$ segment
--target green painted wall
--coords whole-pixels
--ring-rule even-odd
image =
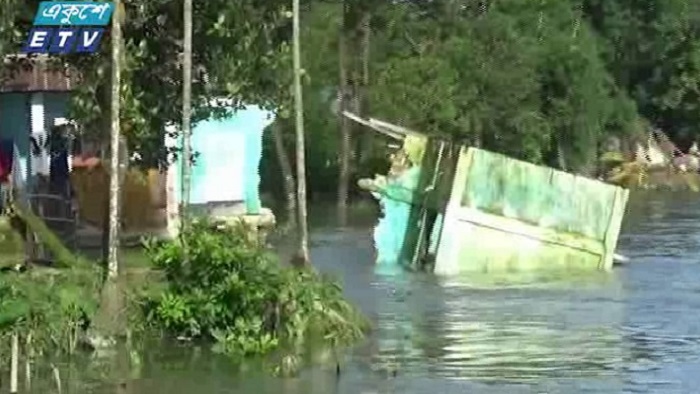
[[[559,269],[588,271],[610,269],[628,197],[627,190],[590,179],[512,159],[505,156],[473,148],[464,148],[458,163],[450,201],[447,208],[434,272],[441,274],[453,274],[463,272],[487,273]]]
[[[616,191],[615,187],[594,180],[512,159],[506,156],[480,150],[474,150],[472,161],[465,179],[466,185],[461,197],[461,205],[473,208],[501,216],[514,218],[527,223],[560,231],[577,234],[603,241],[612,213]]]

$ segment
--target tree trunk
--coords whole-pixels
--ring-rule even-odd
[[[350,165],[352,154],[352,149],[351,126],[348,119],[343,115],[343,111],[348,110],[347,100],[350,96],[349,91],[347,63],[348,38],[345,26],[347,15],[347,5],[344,4],[343,19],[339,40],[339,84],[338,101],[341,142],[340,155],[340,161],[337,202],[339,224],[342,226],[347,222],[347,208],[350,178]]]
[[[565,151],[561,141],[556,142],[557,152],[557,164],[560,170],[564,171],[568,171]]]
[[[361,82],[358,91],[358,100],[357,110],[359,114],[365,117],[369,117],[369,100],[368,96],[369,82],[370,49],[371,29],[371,12],[366,9],[362,11],[360,23],[358,27],[360,39],[361,67]],[[372,157],[375,133],[371,132],[366,132],[361,134],[361,143],[359,156],[361,164],[366,164]]]
[[[120,212],[120,193],[121,187],[119,174],[120,170],[120,94],[121,72],[121,42],[122,38],[121,25],[121,14],[123,10],[119,0],[115,0],[116,15],[112,18],[112,29],[111,34],[112,42],[112,75],[111,98],[111,121],[110,144],[111,149],[110,166],[109,229],[108,256],[108,278],[115,279],[119,276],[119,238],[120,222],[119,218]]]
[[[304,125],[301,77],[300,41],[299,0],[293,0],[293,51],[294,73],[294,91],[295,105],[296,127],[297,191],[297,211],[298,213],[297,224],[299,232],[299,248],[297,258],[298,265],[308,266],[310,262],[309,256],[308,245],[307,210],[306,187]]]
[[[189,206],[191,182],[191,100],[192,66],[192,0],[184,0],[183,12],[184,16],[183,64],[182,118],[182,171],[181,194],[180,219],[180,235],[183,236],[188,233],[189,225]],[[182,242],[185,264],[188,264],[188,251],[187,242]]]
[[[293,226],[296,221],[297,210],[296,191],[296,185],[290,160],[285,148],[279,122],[275,122],[272,126],[272,134],[275,146],[276,155],[283,177],[283,184],[286,201],[286,209],[288,225]]]
[[[191,184],[191,97],[192,71],[192,0],[184,0],[184,29],[183,52],[183,71],[182,112],[182,153],[183,157],[182,166],[182,173],[183,177],[181,186],[182,200],[182,204],[181,215],[186,219],[186,212],[189,205],[190,190]],[[187,220],[182,220],[183,226],[186,226]]]

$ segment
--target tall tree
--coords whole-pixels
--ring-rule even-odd
[[[184,20],[184,32],[182,66],[183,71],[182,104],[182,172],[181,195],[180,220],[181,226],[181,234],[186,234],[189,226],[189,218],[188,213],[189,209],[191,174],[191,114],[192,110],[191,106],[192,70],[192,0],[184,0],[183,8]],[[187,259],[187,244],[183,243],[183,250]]]
[[[353,162],[359,166],[366,162],[370,153],[373,134],[367,133],[360,136],[353,136],[353,130],[357,127],[342,115],[345,110],[362,115],[366,115],[368,105],[367,92],[369,81],[371,21],[373,3],[366,0],[344,0],[342,4],[343,10],[338,50],[339,64],[339,108],[341,145],[340,154],[340,165],[337,201],[340,222],[342,226],[346,220],[347,214],[348,195]],[[357,149],[353,149],[353,139],[357,139]]]
[[[352,137],[350,120],[343,115],[344,111],[351,110],[350,100],[352,96],[350,82],[348,74],[348,54],[349,50],[346,23],[347,1],[343,1],[343,16],[338,46],[339,66],[338,111],[340,130],[340,136],[341,142],[339,156],[340,160],[337,202],[339,222],[341,226],[347,221],[347,209],[350,180],[352,153]]]
[[[305,162],[304,120],[303,107],[303,101],[301,79],[302,74],[300,48],[300,13],[299,0],[293,0],[293,49],[294,89],[296,137],[297,191],[297,209],[298,215],[297,224],[299,232],[298,259],[301,264],[305,266],[310,263],[308,244],[307,207],[306,185]]]
[[[276,157],[283,177],[283,187],[286,201],[287,225],[291,227],[295,226],[297,219],[297,209],[296,184],[289,156],[285,148],[283,135],[280,122],[276,121],[271,126],[272,137],[274,141]]]
[[[120,151],[120,112],[121,102],[120,89],[121,85],[122,41],[121,21],[123,14],[123,8],[120,0],[114,1],[115,10],[113,14],[111,27],[112,69],[111,108],[110,112],[111,116],[110,149],[111,154],[110,167],[109,227],[108,277],[115,280],[119,274],[120,221],[121,187],[120,166],[121,162]]]

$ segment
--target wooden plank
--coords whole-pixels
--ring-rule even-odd
[[[371,120],[366,120],[348,111],[343,111],[343,115],[348,118],[356,122],[372,129],[380,133],[390,137],[397,140],[403,140],[405,136],[401,134],[390,129],[388,130],[370,119]]]

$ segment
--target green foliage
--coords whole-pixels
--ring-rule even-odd
[[[189,249],[189,264],[184,264],[182,245],[178,242],[149,243],[147,253],[154,263],[165,275],[167,288],[162,294],[148,297],[145,307],[145,312],[150,325],[172,336],[207,339],[217,341],[218,349],[228,354],[239,356],[258,355],[289,346],[296,348],[311,336],[316,335],[333,344],[346,344],[361,337],[366,324],[362,317],[343,297],[342,290],[335,284],[312,272],[283,267],[247,236],[245,227],[215,227],[210,222],[196,222],[183,238]]]
[[[289,91],[282,87],[291,81],[289,38],[291,34],[291,20],[286,11],[289,6],[287,2],[276,0],[264,2],[216,0],[196,3],[193,10],[193,122],[225,113],[208,105],[210,98],[231,98],[238,105],[243,103],[258,104],[288,113]],[[161,165],[167,153],[163,146],[164,128],[168,123],[179,124],[181,119],[182,95],[181,43],[183,31],[182,2],[170,0],[157,0],[144,2],[139,0],[123,0],[125,15],[122,26],[123,44],[122,84],[120,93],[122,109],[120,114],[123,134],[127,137],[130,152],[139,152],[144,166]],[[108,130],[111,71],[111,42],[108,34],[101,44],[99,52],[93,55],[75,54],[52,57],[58,65],[68,64],[79,72],[83,81],[73,91],[70,104],[71,117],[80,121],[85,132],[97,138],[103,138]],[[10,20],[21,12],[34,13],[39,0],[31,0],[21,5],[7,5],[15,13],[7,14]],[[4,39],[0,29],[0,49],[4,42],[10,42],[16,51],[23,38]],[[24,18],[13,31],[27,31],[32,20]],[[6,15],[2,15],[0,21],[1,28]]]
[[[682,145],[689,146],[698,136],[697,124],[700,120],[698,108],[698,89],[700,82],[700,48],[698,44],[700,36],[700,9],[697,3],[680,0],[656,0],[628,3],[597,0],[584,0],[583,4],[586,14],[602,40],[604,59],[618,86],[629,94],[636,102],[641,114],[666,131]]]
[[[92,272],[81,269],[51,270],[39,268],[34,268],[25,273],[0,273],[0,339],[4,343],[10,343],[3,340],[14,332],[24,336],[31,334],[33,347],[40,352],[47,351],[72,352],[76,347],[82,334],[89,325],[98,306],[97,289],[99,276]]]
[[[625,135],[634,131],[639,116],[666,130],[682,149],[698,136],[700,77],[700,6],[684,0],[655,0],[627,3],[598,0],[515,0],[464,2],[454,0],[383,2],[356,0],[332,3],[307,0],[302,6],[302,61],[305,72],[305,116],[309,142],[307,156],[311,191],[332,191],[336,186],[340,143],[337,116],[330,110],[339,84],[338,40],[344,34],[353,41],[359,36],[358,23],[364,12],[371,12],[368,114],[432,134],[443,134],[530,161],[579,170],[594,164],[601,140],[610,135]],[[194,10],[194,120],[218,114],[205,104],[212,95],[232,98],[238,103],[258,103],[275,110],[282,123],[287,148],[291,151],[293,126],[289,120],[291,104],[290,20],[287,1],[274,0],[264,2],[215,0],[196,3]],[[131,152],[139,152],[144,165],[153,165],[164,158],[163,126],[181,119],[181,71],[182,3],[172,0],[125,0],[122,122]],[[79,69],[84,78],[72,98],[72,111],[90,131],[100,134],[107,130],[110,71],[110,43],[107,35],[99,54],[55,57]],[[18,50],[40,0],[4,0],[0,8],[0,55]],[[276,186],[274,151],[267,143],[264,181]],[[353,46],[347,63],[359,70],[363,54]],[[356,162],[352,172],[373,174],[368,161]]]
[[[100,267],[74,255],[62,243],[43,221],[30,212],[25,211],[15,204],[11,204],[7,213],[13,222],[22,227],[28,227],[54,256],[58,267],[63,269],[52,269],[30,266],[27,272],[0,272],[0,338],[15,332],[32,336],[34,349],[39,351],[54,350],[61,352],[71,352],[76,348],[79,336],[83,334],[91,322],[98,305],[99,286],[101,281],[101,271]],[[12,233],[18,232],[16,228],[11,228]]]
[[[625,129],[634,118],[624,94],[618,93],[605,67],[595,35],[572,2],[562,0],[538,3],[509,0],[495,3],[481,11],[459,8],[463,12],[456,11],[451,1],[442,2],[440,7],[409,7],[395,11],[392,18],[395,22],[382,31],[384,45],[393,52],[378,68],[372,86],[373,108],[386,118],[393,119],[430,134],[445,134],[474,143],[480,143],[486,148],[538,163],[557,164],[552,162],[557,153],[556,141],[564,141],[571,168],[579,168],[595,157],[598,142],[603,135]],[[450,23],[438,30],[432,29],[439,15],[443,15]],[[398,41],[407,42],[402,46],[390,44]],[[413,51],[404,49],[409,43]]]

